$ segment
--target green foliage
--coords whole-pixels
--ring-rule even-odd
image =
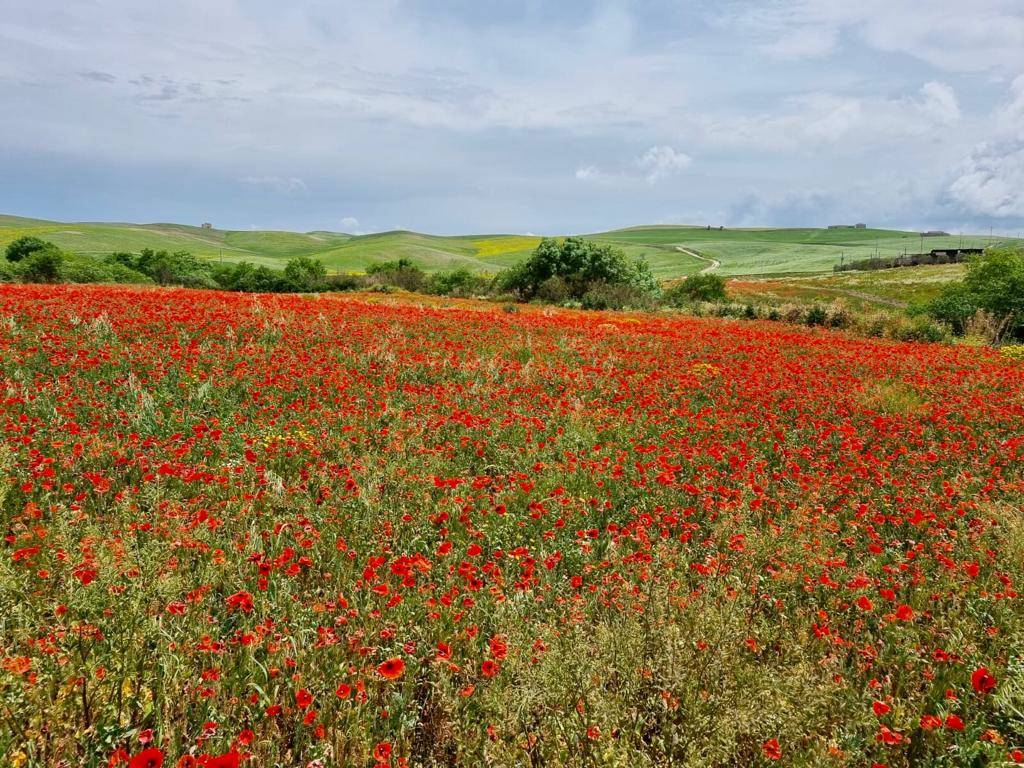
[[[19,270],[25,282],[44,283],[60,282],[61,277],[61,266],[63,262],[63,257],[60,250],[48,243],[45,247],[30,251],[19,264]]]
[[[499,283],[502,288],[516,293],[526,299],[539,297],[541,287],[547,284],[546,293],[560,292],[561,286],[556,290],[549,281],[553,278],[561,278],[569,299],[580,299],[598,285],[625,285],[639,293],[656,294],[658,287],[648,264],[641,260],[628,260],[622,250],[607,244],[601,244],[575,237],[570,237],[560,241],[552,238],[543,239],[528,259],[514,266],[500,276]]]
[[[289,260],[283,273],[285,278],[297,291],[307,292],[320,291],[326,289],[326,267],[318,260],[303,255]]]
[[[233,291],[265,293],[293,291],[291,284],[280,271],[271,269],[262,265],[254,265],[246,260],[235,264],[215,266],[213,272],[214,279],[221,288]]]
[[[963,333],[968,321],[979,309],[992,314],[997,320],[1002,331],[1013,336],[1024,334],[1024,250],[1017,248],[991,249],[969,262],[966,275],[962,282],[949,284],[939,296],[924,306],[923,311],[935,319],[947,323],[958,333]]]
[[[490,281],[482,276],[475,274],[466,268],[459,268],[454,270],[438,272],[430,277],[428,288],[430,293],[441,295],[466,297],[486,291]]]
[[[216,287],[216,283],[213,279],[213,270],[210,264],[185,251],[171,253],[165,250],[156,251],[146,248],[138,254],[119,252],[112,253],[105,260],[107,264],[120,266],[144,274],[160,285],[181,285],[191,287]]]
[[[726,283],[724,278],[716,274],[704,273],[691,276],[672,285],[664,294],[664,302],[670,306],[680,307],[696,302],[720,302],[726,300]]]
[[[654,298],[650,292],[638,289],[632,285],[624,283],[611,283],[597,282],[591,284],[590,289],[581,297],[581,304],[584,309],[603,310],[649,309],[654,307]]]
[[[393,261],[373,263],[367,267],[366,272],[373,284],[398,287],[410,291],[421,291],[427,282],[427,277],[424,271],[409,259],[403,257]]]
[[[33,236],[23,236],[8,244],[6,251],[6,259],[10,262],[19,262],[35,252],[49,248],[55,248],[53,244]]]
[[[828,314],[826,308],[820,305],[816,304],[808,310],[805,320],[805,323],[809,326],[818,326],[825,325],[828,318]]]
[[[963,282],[954,282],[946,286],[939,296],[922,305],[912,305],[910,310],[912,315],[927,315],[938,321],[946,323],[958,334],[963,334],[968,322],[975,314],[978,308],[976,300],[969,287]]]
[[[101,261],[85,256],[77,256],[69,254],[64,254],[64,259],[60,269],[60,278],[61,282],[80,283],[111,283],[142,284],[152,282],[147,276],[120,263]]]

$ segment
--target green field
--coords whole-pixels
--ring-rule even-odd
[[[989,244],[989,238],[980,236],[921,237],[916,233],[894,230],[835,230],[804,228],[798,229],[707,229],[699,227],[664,226],[647,226],[590,235],[593,239],[643,251],[662,278],[699,270],[705,265],[675,250],[681,246],[722,263],[715,271],[726,276],[828,273],[839,262],[870,258],[875,256],[888,257],[946,247],[980,247]]]
[[[535,246],[540,238],[520,235],[434,236],[404,230],[357,236],[335,232],[238,231],[211,229],[175,224],[67,223],[0,215],[0,247],[23,235],[34,235],[53,242],[65,250],[83,255],[102,255],[115,251],[138,251],[143,248],[185,250],[205,259],[233,262],[244,260],[279,268],[289,259],[301,255],[316,257],[332,272],[361,272],[372,263],[406,257],[428,272],[464,266],[481,273],[494,273],[524,258]],[[636,227],[587,235],[589,239],[618,246],[630,256],[647,259],[657,277],[667,279],[690,275],[718,261],[715,271],[725,276],[792,275],[829,273],[841,261],[893,255],[940,247],[988,245],[989,238],[977,236],[920,238],[917,233],[888,230],[762,229],[707,229],[700,227],[661,225]],[[702,260],[680,251],[681,247],[698,254]]]
[[[804,305],[839,300],[858,311],[885,309],[903,309],[913,302],[925,302],[936,297],[947,283],[962,278],[967,268],[962,263],[892,269],[778,277],[737,278],[729,281],[729,294],[734,300],[769,305],[792,304]]]

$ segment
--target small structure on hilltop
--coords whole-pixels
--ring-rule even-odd
[[[829,225],[827,228],[830,230],[857,229],[866,229],[866,223],[857,223],[855,224],[839,224]]]
[[[928,237],[949,236],[949,233],[939,230],[932,230],[926,231],[920,233],[922,237]]]
[[[201,226],[201,228],[205,229],[209,229],[208,230],[213,228],[211,223],[209,222],[204,222]]]

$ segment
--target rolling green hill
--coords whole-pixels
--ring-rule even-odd
[[[232,262],[244,260],[279,268],[289,259],[301,255],[319,258],[331,272],[359,272],[375,262],[406,257],[427,271],[466,267],[478,272],[494,273],[526,257],[540,238],[521,235],[436,236],[407,231],[396,231],[357,236],[338,232],[234,231],[161,223],[154,224],[59,222],[0,215],[0,247],[23,235],[35,235],[81,255],[102,255],[115,251],[138,251],[144,248],[188,251],[202,258]],[[661,225],[636,227],[587,235],[588,239],[616,245],[632,256],[648,259],[659,279],[689,275],[715,264],[714,270],[726,276],[752,275],[813,274],[828,272],[842,259],[859,259],[957,245],[972,246],[988,244],[988,238],[975,236],[922,238],[916,233],[891,230],[763,229],[707,229],[703,227]]]

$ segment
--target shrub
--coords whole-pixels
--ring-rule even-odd
[[[485,291],[488,283],[487,279],[472,272],[468,269],[463,267],[454,270],[437,272],[429,278],[427,287],[430,293],[441,295],[466,297]]]
[[[664,302],[670,306],[681,307],[697,301],[718,302],[726,300],[725,279],[717,274],[706,273],[691,276],[672,285],[664,294]]]
[[[170,253],[165,250],[156,251],[146,248],[136,257],[130,254],[119,253],[108,256],[108,261],[132,268],[152,278],[157,284],[164,285],[174,284],[192,287],[218,287],[213,278],[213,267],[207,262],[201,261],[190,253],[185,251]]]
[[[513,292],[526,299],[539,298],[540,287],[555,276],[564,280],[569,299],[580,299],[599,284],[629,286],[636,292],[657,295],[658,287],[648,264],[641,260],[628,260],[622,250],[609,245],[598,244],[574,236],[561,241],[551,238],[544,238],[529,258],[502,273],[497,281],[500,289]]]
[[[367,284],[365,276],[348,273],[327,275],[326,280],[327,289],[334,291],[352,291],[361,290],[365,288]]]
[[[588,291],[581,298],[582,309],[594,310],[651,309],[654,304],[653,297],[648,293],[628,284],[616,283],[599,283],[592,284]]]
[[[963,334],[966,329],[966,325],[979,309],[976,298],[969,287],[963,282],[957,282],[946,285],[940,295],[923,306],[911,306],[911,315],[926,314],[939,321],[947,323],[958,334]]]
[[[304,292],[312,292],[324,290],[327,286],[326,279],[326,267],[318,260],[303,256],[289,260],[284,270],[284,278],[289,283],[293,290]]]
[[[262,265],[256,266],[248,262],[243,261],[232,265],[216,265],[213,269],[213,277],[219,286],[228,290],[248,292],[260,292],[264,293],[279,292],[288,292],[296,289],[292,282],[280,271],[274,270]]]
[[[536,298],[546,303],[561,304],[570,299],[571,293],[568,285],[563,277],[555,275],[545,280],[538,288]]]
[[[942,342],[950,340],[951,334],[949,327],[926,316],[919,316],[910,318],[897,318],[893,323],[890,329],[890,337],[899,341],[936,342]]]
[[[367,267],[366,274],[371,278],[373,283],[379,285],[389,285],[411,291],[421,291],[428,280],[424,271],[404,256],[396,261],[373,263]]]
[[[44,248],[31,251],[19,264],[21,276],[27,282],[47,283],[58,282],[61,277],[61,267],[63,260],[63,254],[54,246],[50,243]]]
[[[60,281],[67,283],[132,283],[136,284],[153,282],[146,275],[122,264],[96,260],[87,256],[75,256],[66,254],[60,266]]]
[[[48,248],[56,248],[53,244],[33,236],[23,236],[8,244],[5,254],[6,258],[9,262],[17,262],[21,261],[33,253]]]
[[[815,304],[808,310],[804,319],[805,324],[809,326],[821,326],[826,324],[827,318],[827,311],[822,305]]]
[[[997,320],[995,337],[988,340],[997,343],[1000,335],[1024,336],[1024,249],[1001,248],[989,250],[969,262],[964,280],[947,286],[940,295],[922,308],[923,313],[952,327],[955,332],[963,334],[970,320],[979,309],[991,313]]]

